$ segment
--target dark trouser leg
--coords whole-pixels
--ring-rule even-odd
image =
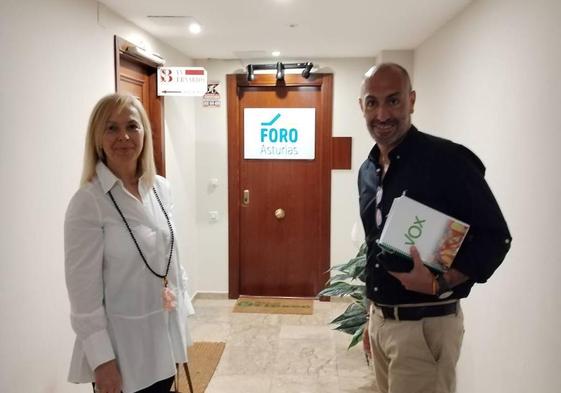
[[[174,380],[174,376],[171,377],[160,381],[148,387],[137,392],[138,393],[169,393]]]
[[[170,393],[170,389],[172,385],[174,380],[174,376],[171,377],[167,379],[163,380],[162,380],[148,387],[137,392],[138,393]],[[95,383],[92,383],[92,385],[94,393],[98,393],[95,390]]]

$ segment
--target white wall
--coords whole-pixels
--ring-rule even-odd
[[[413,84],[414,82],[413,74],[414,60],[414,50],[382,50],[376,57],[376,64],[379,65],[383,63],[392,62],[396,63],[400,65],[406,69],[410,75],[410,78]]]
[[[558,222],[560,218],[561,168],[561,137],[558,114],[561,107],[561,79],[559,71],[561,63],[561,2],[554,0],[498,0],[494,1],[477,1],[419,47],[415,55],[415,79],[417,102],[414,121],[420,128],[465,144],[477,153],[487,166],[487,178],[502,208],[513,235],[513,246],[504,263],[487,284],[475,287],[471,295],[464,303],[466,335],[458,372],[458,393],[489,392],[510,393],[525,392],[556,393],[561,391],[561,376],[558,359],[561,352],[561,259],[558,247]]]
[[[171,65],[184,65],[188,59],[102,8],[99,14],[97,3],[91,0],[37,0],[17,1],[5,0],[0,3],[0,47],[3,57],[0,75],[0,178],[4,187],[0,197],[0,210],[3,226],[0,242],[0,307],[1,311],[0,338],[0,392],[91,392],[91,386],[72,386],[66,379],[74,335],[70,327],[68,302],[64,276],[63,241],[63,221],[67,203],[79,184],[86,124],[93,105],[101,96],[114,91],[113,34],[125,36],[134,32],[166,57]],[[181,143],[185,146],[167,152],[168,171],[173,183],[179,212],[185,215],[178,222],[183,239],[195,230],[186,213],[193,205],[193,140],[192,99],[166,100],[166,136],[170,144]],[[195,252],[182,244],[183,255]]]
[[[209,60],[198,61],[197,65],[205,67],[208,73],[209,80],[219,81],[218,91],[222,99],[221,108],[205,108],[199,103],[196,110],[197,148],[196,156],[197,190],[198,267],[198,290],[205,292],[228,292],[228,225],[227,132],[226,75],[243,71],[246,64],[239,61]],[[375,63],[374,59],[357,58],[359,59],[311,59],[324,72],[332,72],[334,76],[333,136],[351,136],[353,140],[352,170],[332,170],[331,263],[338,264],[346,261],[357,252],[351,237],[351,230],[355,222],[359,223],[356,177],[359,166],[366,157],[373,143],[365,127],[358,104],[359,88],[363,75]],[[215,223],[209,222],[208,215],[209,210],[218,210],[220,219]],[[220,185],[215,189],[209,188],[210,178],[217,178]],[[300,61],[309,59],[296,59]]]

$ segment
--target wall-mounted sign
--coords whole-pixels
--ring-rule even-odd
[[[205,69],[201,67],[160,67],[158,70],[158,81],[157,85],[158,89],[158,96],[203,96],[207,90],[207,73]]]
[[[315,108],[244,108],[244,159],[300,159],[313,160],[315,156]]]
[[[202,101],[203,107],[220,107],[221,103],[220,93],[216,90],[219,84],[219,81],[209,81],[207,84],[207,90],[203,96],[203,100]]]

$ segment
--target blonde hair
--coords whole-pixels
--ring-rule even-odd
[[[100,99],[95,106],[90,116],[88,126],[85,145],[83,168],[81,182],[81,186],[85,185],[93,179],[96,175],[96,166],[99,161],[106,162],[106,160],[102,145],[103,136],[107,121],[114,112],[120,113],[126,107],[131,106],[137,109],[139,113],[144,131],[144,135],[143,148],[138,161],[138,175],[143,177],[143,179],[150,187],[154,184],[156,173],[153,152],[152,133],[149,120],[145,110],[141,102],[135,97],[129,94],[116,93],[108,95]]]

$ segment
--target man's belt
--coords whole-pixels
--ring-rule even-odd
[[[413,306],[397,306],[375,305],[375,308],[381,310],[382,314],[385,319],[403,320],[412,321],[420,320],[424,318],[443,316],[451,314],[456,314],[458,309],[458,301],[448,303],[431,305]]]

